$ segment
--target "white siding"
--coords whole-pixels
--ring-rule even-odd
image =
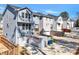
[[[9,41],[11,41],[12,43],[15,43],[16,42],[16,39],[15,39],[16,38],[15,36],[17,35],[14,36],[14,38],[11,38],[14,32],[14,29],[16,25],[16,20],[14,20],[14,14],[11,13],[8,9],[5,14],[3,18],[3,33],[9,39]],[[7,27],[7,24],[8,24],[8,27]],[[15,33],[16,34],[16,33]],[[6,35],[7,34],[7,35]]]
[[[57,24],[55,20],[53,20],[53,31],[57,31]]]
[[[61,15],[57,20],[57,31],[63,31],[61,30],[63,26],[61,25],[63,25],[63,21]],[[59,22],[60,25],[58,25]]]
[[[35,24],[35,28],[39,28],[39,22],[40,20],[38,16],[34,17],[33,16],[33,20],[36,25]]]
[[[43,24],[44,34],[49,35],[50,35],[50,33],[52,29],[51,26],[52,28],[53,23],[53,19],[48,18],[44,17],[43,18]]]

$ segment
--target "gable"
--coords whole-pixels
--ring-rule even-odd
[[[8,9],[13,15],[14,13],[14,19],[15,19],[18,12],[19,11],[14,10],[16,9],[11,8],[11,6],[7,5],[5,11],[4,11],[2,16],[4,17],[5,14]]]
[[[62,22],[63,20],[61,16],[59,18],[58,16],[57,22]]]
[[[7,5],[5,11],[3,13],[3,17],[5,14],[6,10],[8,10],[15,15],[17,14],[17,13],[16,9],[13,8],[9,5]]]

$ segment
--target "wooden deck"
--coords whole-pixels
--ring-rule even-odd
[[[17,55],[17,49],[18,51],[17,46],[14,45],[7,40],[6,37],[5,37],[1,35],[0,36],[0,54],[3,55]]]

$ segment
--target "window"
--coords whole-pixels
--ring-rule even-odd
[[[7,28],[9,28],[9,25],[7,23]]]
[[[25,27],[25,24],[22,24],[22,28],[24,31]]]
[[[24,18],[24,13],[22,13],[22,18]]]
[[[30,14],[29,13],[25,13],[25,18],[29,18],[30,20]]]
[[[28,16],[27,12],[25,16],[27,19],[27,14]]]
[[[33,17],[36,17],[36,15],[33,15]]]
[[[34,34],[33,31],[32,34]]]
[[[51,30],[53,27],[54,26],[51,26]]]
[[[26,24],[26,29],[28,29],[28,24]]]
[[[42,15],[40,18],[41,21],[42,17]]]
[[[31,24],[29,24],[29,31],[31,28]]]
[[[60,23],[57,24],[60,26]]]
[[[30,31],[31,27],[31,24],[26,24],[26,30],[29,29]]]
[[[6,35],[7,37],[7,32]]]
[[[30,19],[30,14],[28,14],[28,18]]]
[[[69,25],[69,23],[66,24]]]

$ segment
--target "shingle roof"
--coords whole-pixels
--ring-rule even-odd
[[[67,18],[63,18],[62,16],[63,21],[67,21],[69,19]]]
[[[51,14],[46,14],[48,15],[37,12],[35,13],[34,11],[33,14],[34,15],[45,17],[51,18],[55,20],[59,19],[57,18],[59,17]]]
[[[33,15],[42,16],[46,15],[38,12],[37,12],[33,12]]]
[[[7,9],[12,12],[15,16],[14,18],[16,18],[16,15],[19,13],[17,12],[24,9],[28,9],[31,13],[32,12],[29,8],[25,7],[26,8],[22,8],[11,5],[7,5],[5,10],[3,14],[3,17]]]
[[[15,16],[17,13],[17,9],[20,9],[20,7],[16,7],[12,5],[7,5],[5,11],[4,10],[3,17],[7,9],[13,13]]]
[[[57,20],[58,18],[59,17],[51,14],[48,14],[47,17]]]

